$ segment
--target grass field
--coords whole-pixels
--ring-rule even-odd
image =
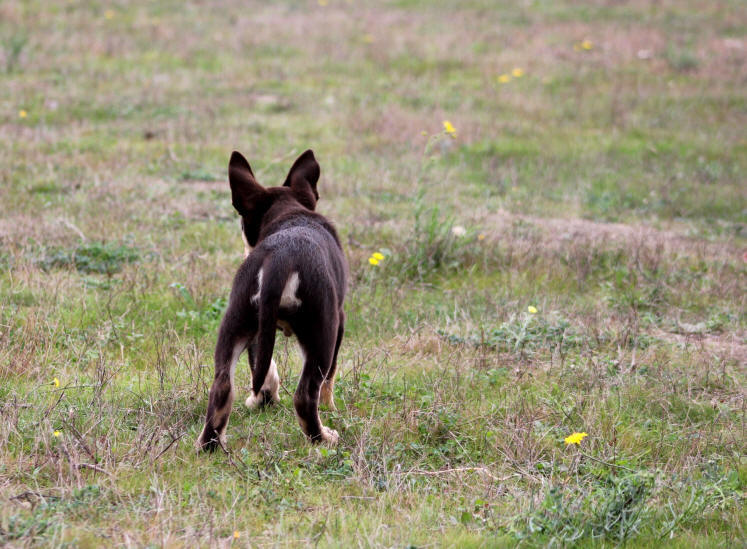
[[[742,0],[530,2],[459,1],[115,2],[6,0],[0,4],[0,545],[23,546],[558,547],[742,547],[745,542],[745,433],[747,249],[747,11]],[[192,446],[204,422],[217,328],[243,248],[225,174],[231,150],[243,151],[263,185],[280,185],[295,156],[312,147],[322,168],[319,210],[337,224],[351,268],[347,329],[336,387],[337,412],[322,410],[322,421],[341,432],[337,448],[310,446],[302,436],[291,405],[301,359],[293,341],[279,336],[275,354],[282,380],[281,405],[252,414],[242,404],[250,385],[248,366],[237,369],[238,391],[225,452],[197,454]],[[573,432],[589,433],[577,446],[563,442]],[[367,260],[377,250],[386,257],[376,266]]]

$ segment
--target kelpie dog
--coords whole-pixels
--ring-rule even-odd
[[[338,433],[322,425],[318,413],[319,399],[334,410],[333,387],[338,352],[344,331],[343,299],[346,291],[347,265],[336,230],[328,220],[314,211],[319,197],[316,189],[321,170],[311,150],[307,150],[293,164],[282,187],[265,188],[258,184],[247,160],[239,152],[233,152],[229,164],[229,178],[233,205],[240,215],[245,244],[254,248],[239,268],[234,280],[228,306],[220,327],[215,353],[215,376],[210,392],[205,426],[196,443],[197,447],[211,451],[225,442],[225,432],[232,406],[235,365],[242,352],[248,349],[252,378],[252,392],[245,403],[251,408],[278,401],[279,376],[272,356],[277,328],[287,335],[295,334],[304,355],[303,371],[293,401],[301,428],[312,442],[337,443]]]

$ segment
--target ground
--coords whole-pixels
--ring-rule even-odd
[[[745,543],[745,434],[747,151],[747,12],[740,0],[643,2],[346,1],[226,2],[6,2],[0,10],[0,545],[269,546],[477,547],[602,546],[738,547]],[[337,447],[312,446],[302,437],[291,404],[301,362],[293,340],[279,336],[275,355],[282,383],[280,405],[257,413],[242,406],[251,380],[242,366],[225,451],[198,455],[192,445],[204,421],[217,328],[243,248],[226,180],[227,159],[234,148],[244,152],[262,184],[280,185],[295,156],[312,147],[322,168],[319,210],[337,224],[351,268],[348,319],[335,394],[338,411],[322,410],[323,422],[341,433]],[[575,431],[589,434],[577,445],[563,440]]]

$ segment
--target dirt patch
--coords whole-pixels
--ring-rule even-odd
[[[581,241],[590,246],[599,247],[609,244],[626,245],[634,249],[644,247],[662,247],[664,251],[713,259],[734,260],[739,259],[746,251],[727,241],[712,242],[682,234],[673,230],[663,230],[644,225],[632,225],[617,223],[605,223],[575,218],[544,218],[501,211],[482,220],[482,224],[492,238],[499,239],[508,234],[516,235],[523,225],[535,231],[534,236],[551,249],[560,249],[566,247],[568,243]]]
[[[716,360],[721,361],[734,362],[742,368],[747,364],[747,333],[742,332],[719,334],[689,333],[676,333],[661,331],[654,332],[655,337],[680,345],[685,348],[697,349],[705,352]]]

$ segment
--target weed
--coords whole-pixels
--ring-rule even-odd
[[[514,526],[514,533],[519,540],[539,534],[549,543],[573,543],[585,538],[602,538],[617,542],[623,542],[638,533],[641,524],[645,517],[646,503],[653,484],[653,475],[642,473],[634,473],[613,476],[584,485],[573,487],[552,486],[546,493],[539,507],[530,514],[517,520]]]
[[[71,267],[82,273],[93,273],[110,275],[120,272],[125,264],[139,261],[142,256],[138,249],[130,246],[99,242],[88,242],[79,245],[72,250],[56,249],[49,251],[41,258],[36,260],[36,264],[44,270]]]

